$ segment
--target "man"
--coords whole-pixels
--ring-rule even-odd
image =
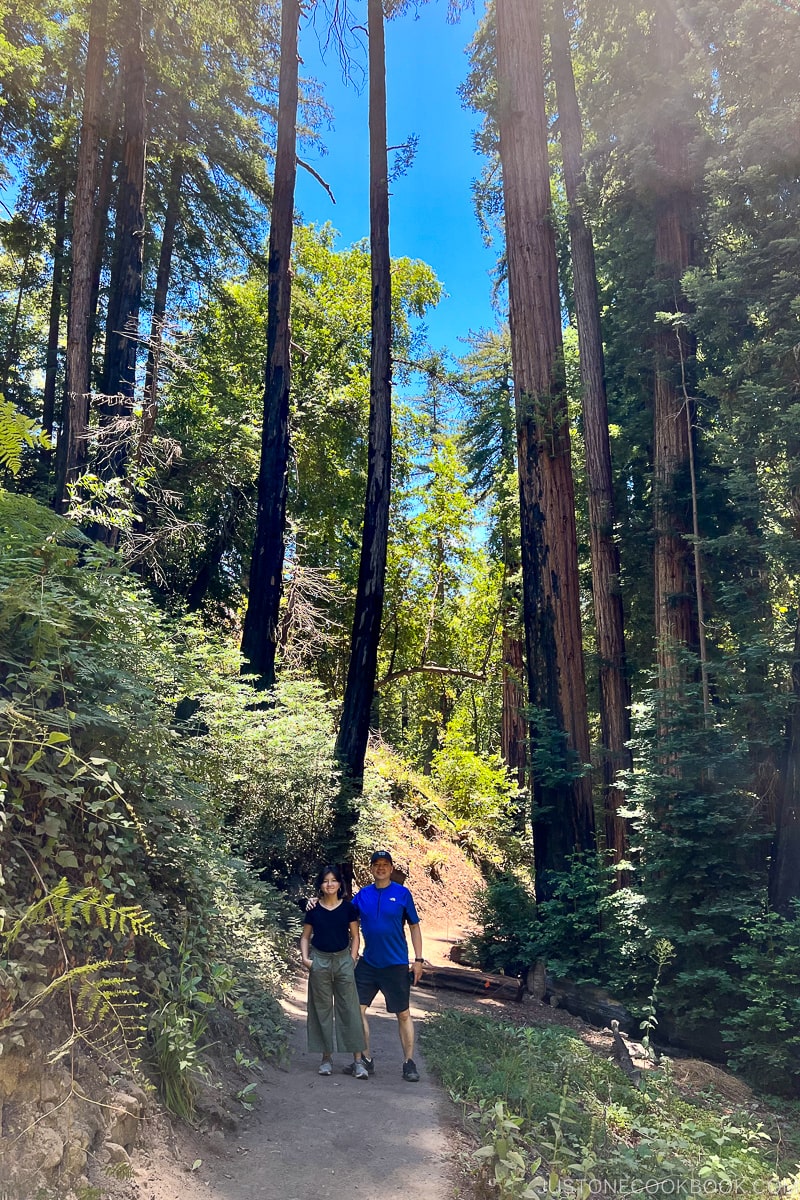
[[[378,850],[372,856],[370,865],[374,883],[362,888],[352,900],[359,913],[364,950],[354,970],[364,1030],[365,1048],[361,1058],[371,1075],[375,1069],[370,1052],[370,1035],[366,1012],[378,992],[383,993],[387,1012],[395,1014],[404,1057],[402,1073],[404,1081],[417,1082],[420,1077],[413,1058],[415,1033],[410,1013],[410,993],[411,981],[408,968],[408,950],[404,926],[408,923],[415,957],[413,964],[413,983],[418,984],[423,972],[422,934],[412,895],[407,888],[392,881],[393,861],[389,851]],[[353,1068],[351,1064],[345,1071],[352,1073]]]

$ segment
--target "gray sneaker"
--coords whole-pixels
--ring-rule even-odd
[[[353,1074],[356,1079],[369,1079],[369,1071],[362,1058],[354,1061],[353,1068]]]
[[[333,1072],[333,1066],[331,1060],[323,1060],[320,1065],[317,1073],[322,1076],[330,1076]]]
[[[369,1075],[373,1075],[375,1067],[374,1059],[370,1059],[363,1055],[362,1056],[361,1060]],[[342,1072],[349,1075],[355,1075],[355,1066],[356,1060],[355,1060],[342,1068]]]

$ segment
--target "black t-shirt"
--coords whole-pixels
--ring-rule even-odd
[[[349,926],[351,922],[359,919],[358,911],[350,900],[343,900],[339,906],[332,910],[326,908],[320,903],[304,914],[303,923],[312,927],[312,943],[315,949],[324,953],[334,953],[348,948],[350,941]]]

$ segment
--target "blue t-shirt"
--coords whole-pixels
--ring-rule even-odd
[[[409,959],[404,923],[418,924],[419,920],[410,891],[402,885],[392,882],[380,889],[374,883],[362,888],[353,899],[353,903],[358,910],[365,944],[363,958],[370,965],[377,968],[407,964]]]

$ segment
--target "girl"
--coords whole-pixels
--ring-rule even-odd
[[[368,1079],[368,1071],[362,1060],[364,1032],[353,972],[359,949],[358,913],[351,901],[344,898],[344,881],[340,869],[334,865],[325,865],[319,873],[316,882],[318,902],[305,913],[300,944],[302,963],[309,971],[307,1014],[308,1049],[322,1053],[319,1075],[331,1075],[335,1033],[336,1049],[353,1052],[354,1057],[352,1072],[357,1079]]]

